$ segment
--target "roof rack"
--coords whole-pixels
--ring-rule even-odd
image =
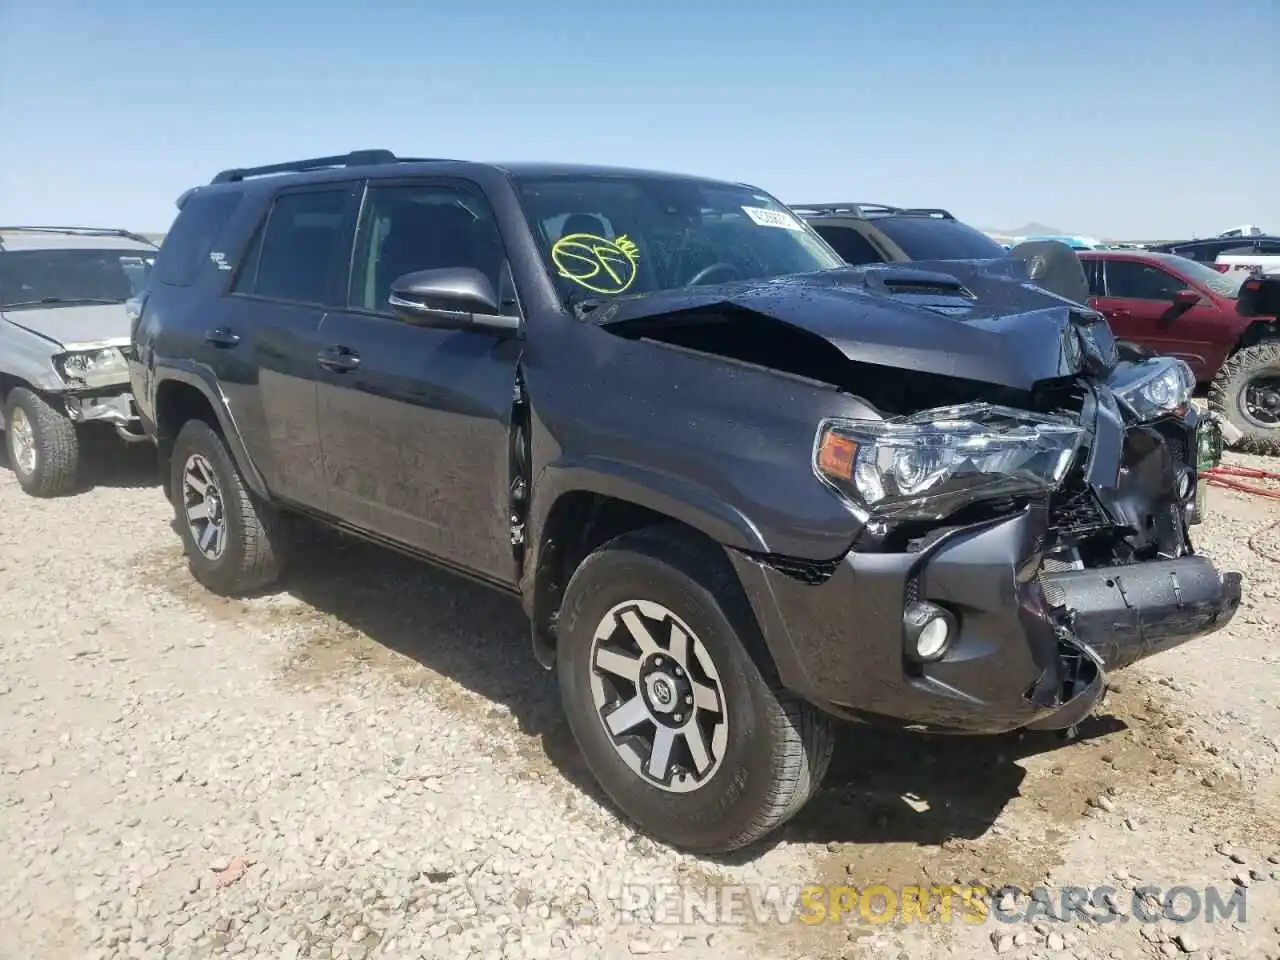
[[[117,237],[124,238],[143,243],[156,248],[154,241],[140,234],[118,228],[72,226],[0,225],[0,234],[25,232],[32,233],[49,233],[82,236]]]
[[[214,184],[240,181],[250,177],[284,173],[300,173],[327,169],[395,163],[432,162],[438,158],[416,158],[398,157],[392,151],[383,149],[355,150],[347,154],[297,160],[255,167],[226,169],[217,174],[209,183]]]
[[[875,203],[861,202],[830,202],[826,203],[807,203],[787,204],[795,212],[834,215],[844,214],[863,218],[873,215],[902,215],[927,216],[952,220],[956,219],[949,211],[939,208],[905,208]]]

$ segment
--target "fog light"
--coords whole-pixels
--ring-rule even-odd
[[[911,602],[904,611],[904,636],[907,656],[918,662],[927,662],[939,660],[949,648],[957,631],[956,619],[950,612],[935,604],[924,602]]]

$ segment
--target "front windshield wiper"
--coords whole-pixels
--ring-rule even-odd
[[[586,320],[588,315],[606,303],[605,298],[595,297],[586,297],[581,299],[574,298],[571,302],[571,308],[578,320]]]
[[[6,309],[33,306],[48,305],[87,304],[95,305],[100,304],[121,304],[126,301],[114,298],[93,298],[79,297],[75,298],[53,297],[45,297],[41,298],[0,304],[0,309]]]

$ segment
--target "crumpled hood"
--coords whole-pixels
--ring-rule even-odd
[[[129,317],[123,304],[93,304],[93,305],[49,307],[16,309],[0,312],[3,321],[42,337],[64,347],[82,343],[100,343],[104,341],[128,340],[130,333]]]
[[[1104,377],[1117,363],[1114,338],[1104,318],[1084,305],[1073,303],[1033,285],[1026,278],[1025,265],[1016,261],[994,260],[852,267],[762,281],[723,284],[614,300],[586,314],[588,322],[634,332],[660,327],[664,322],[687,323],[700,314],[722,315],[736,310],[751,311],[823,337],[853,361],[967,379],[1027,390],[1039,381],[1072,375],[1079,370],[1074,357],[1083,354],[1091,371]]]

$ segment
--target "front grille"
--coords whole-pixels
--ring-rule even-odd
[[[1057,607],[1061,607],[1065,605],[1066,601],[1066,593],[1060,586],[1052,582],[1044,580],[1043,577],[1038,577],[1040,584],[1045,596],[1046,601],[1050,606]],[[1046,569],[1040,572],[1052,572]]]
[[[1042,572],[1048,573],[1052,573],[1076,569],[1078,568],[1078,564],[1072,561],[1052,556],[1045,556],[1041,565]]]
[[[1049,510],[1049,526],[1062,536],[1073,537],[1098,531],[1109,526],[1106,515],[1090,490],[1063,490],[1051,500]]]

